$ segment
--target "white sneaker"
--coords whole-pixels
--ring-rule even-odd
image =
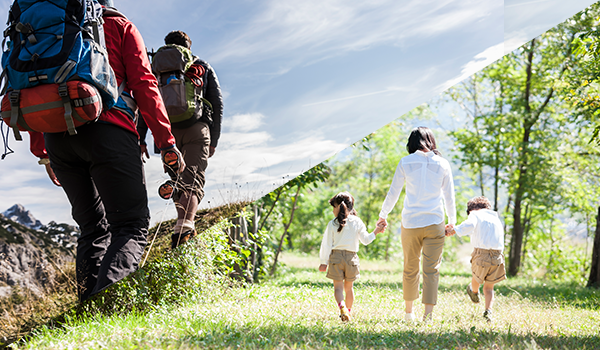
[[[415,322],[416,321],[416,317],[415,317],[414,313],[406,313],[405,316],[405,321],[409,323]]]

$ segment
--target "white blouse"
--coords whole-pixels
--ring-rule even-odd
[[[350,215],[347,217],[346,224],[340,233],[337,230],[339,226],[336,219],[330,221],[328,224],[323,237],[320,250],[320,258],[321,264],[328,264],[330,254],[333,249],[340,250],[345,250],[353,252],[358,252],[359,246],[359,241],[366,245],[370,243],[375,239],[376,235],[368,232],[365,225],[361,219],[354,215]]]
[[[503,226],[496,211],[486,209],[472,210],[468,217],[468,219],[455,228],[456,233],[460,236],[470,235],[474,248],[491,249],[503,251],[504,247],[504,233]]]
[[[419,150],[401,159],[395,172],[393,180],[387,195],[383,203],[379,216],[385,219],[395,206],[405,182],[406,182],[406,193],[402,215],[402,225],[406,228],[420,228],[444,222],[444,215],[443,206],[445,206],[449,224],[456,224],[456,213],[454,187],[450,165],[447,160],[437,155],[433,151],[425,152]]]

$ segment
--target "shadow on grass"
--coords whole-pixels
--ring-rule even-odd
[[[500,294],[506,296],[515,296],[521,299],[525,299],[530,302],[544,304],[553,304],[557,306],[567,306],[591,310],[600,310],[600,289],[592,289],[569,283],[562,284],[558,283],[544,284],[538,283],[534,284],[525,282],[521,285],[515,285],[519,280],[505,280],[495,285],[494,288],[496,295]],[[452,291],[460,293],[465,293],[465,288],[466,284],[440,284],[440,291]]]
[[[496,295],[513,296],[534,303],[549,305],[566,306],[591,310],[600,310],[600,289],[591,289],[572,283],[560,283],[556,282],[540,283],[517,278],[502,281],[495,285]],[[401,273],[377,270],[378,271],[363,270],[360,278],[356,281],[355,286],[366,286],[387,289],[402,289]],[[301,277],[296,279],[275,282],[281,287],[295,287],[304,286],[312,288],[331,288],[332,284],[331,280],[324,278],[324,272],[322,278],[310,280]],[[465,287],[468,281],[461,283],[450,283],[441,281],[439,288],[439,292],[448,292],[465,293]],[[463,277],[470,280],[471,274],[463,272],[442,273],[442,277]],[[293,274],[306,273],[314,273],[316,269],[293,267],[289,269]],[[398,274],[397,281],[372,281],[380,277],[391,276]]]
[[[383,270],[372,270],[361,267],[361,275],[367,277],[371,275],[385,275],[398,276],[398,278],[402,278],[402,268]],[[466,271],[451,270],[447,271],[441,271],[441,277],[462,277],[471,278],[471,273]],[[318,265],[316,264],[314,268],[310,267],[301,267],[287,266],[291,274],[304,273],[316,273]]]
[[[378,331],[357,328],[349,324],[333,329],[317,324],[313,326],[295,325],[290,327],[282,325],[264,326],[248,325],[237,328],[230,325],[209,323],[203,319],[190,326],[196,334],[189,334],[173,340],[175,347],[180,346],[206,348],[253,348],[257,349],[274,348],[395,348],[424,349],[464,348],[500,348],[523,349],[552,348],[583,349],[597,349],[600,342],[600,336],[561,336],[512,334],[508,332],[499,332],[487,327],[478,329],[474,326],[469,330],[463,330],[448,332],[440,332],[433,328],[429,331],[427,326],[417,325],[411,330],[385,329]]]

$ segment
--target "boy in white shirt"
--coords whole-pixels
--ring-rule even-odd
[[[334,288],[334,295],[340,311],[340,319],[345,322],[350,321],[350,312],[354,302],[353,283],[359,276],[359,259],[357,253],[360,242],[366,245],[372,242],[378,233],[384,232],[386,225],[380,222],[372,233],[368,232],[365,225],[358,216],[354,208],[354,199],[350,193],[342,191],[328,201],[333,206],[333,213],[336,218],[329,222],[325,231],[320,250],[320,262],[319,271],[323,272],[327,271],[326,277],[333,280]]]
[[[470,199],[467,204],[468,219],[456,227],[447,224],[446,231],[446,236],[457,234],[461,236],[470,235],[474,248],[471,259],[472,269],[472,282],[467,287],[467,293],[474,303],[479,303],[479,288],[482,283],[485,297],[485,311],[483,315],[488,322],[492,320],[491,316],[494,297],[494,285],[506,278],[503,252],[504,246],[504,235],[503,226],[496,212],[491,209],[491,204],[486,197],[481,196]]]

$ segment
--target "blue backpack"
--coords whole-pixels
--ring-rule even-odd
[[[45,132],[68,131],[70,135],[76,134],[76,127],[85,123],[95,121],[103,110],[108,110],[114,106],[121,92],[117,86],[116,78],[108,60],[108,54],[105,48],[103,25],[103,7],[95,0],[15,0],[10,10],[7,30],[4,33],[2,61],[2,80],[6,82],[2,90],[2,94],[6,93],[2,106],[2,117],[13,128],[16,140],[22,140],[18,129]],[[40,88],[43,84],[53,84],[57,88],[48,96],[48,86]],[[5,50],[6,38],[10,39]]]

